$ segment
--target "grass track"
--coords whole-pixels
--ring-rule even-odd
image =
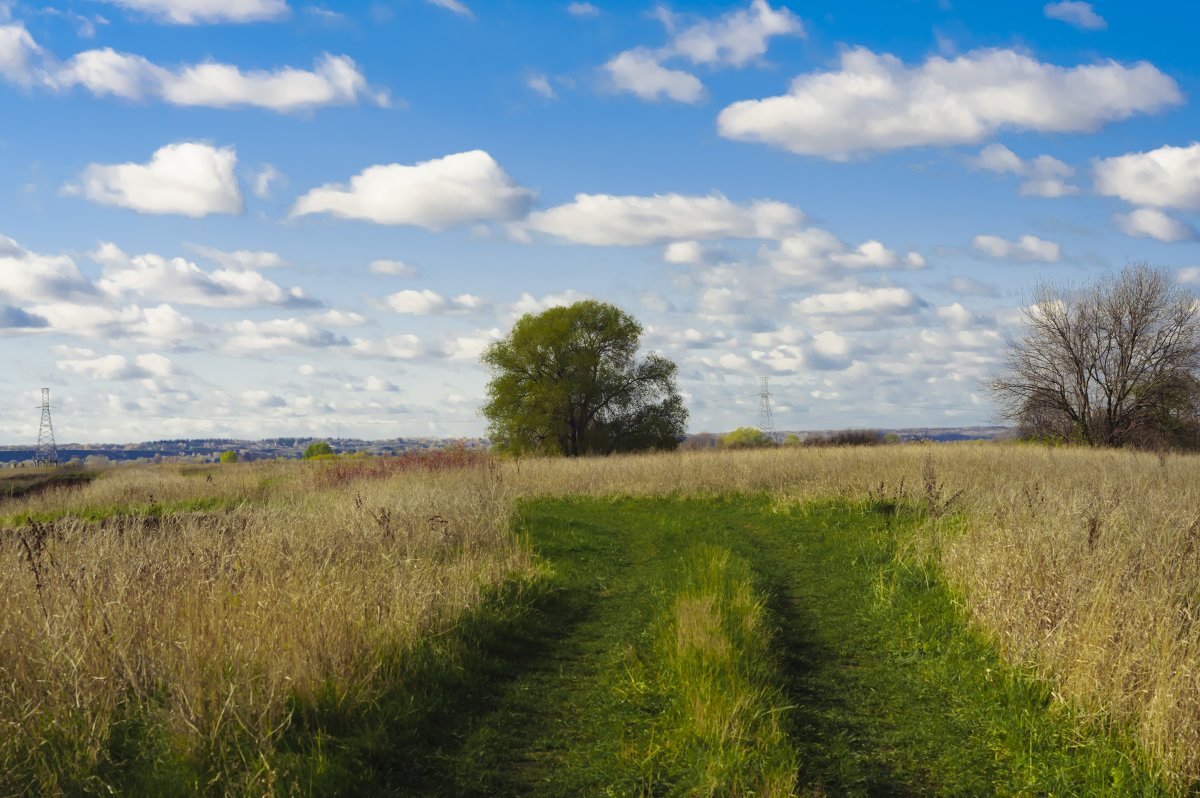
[[[753,586],[775,628],[765,667],[788,708],[779,713],[796,768],[793,788],[799,795],[1158,795],[1162,791],[1131,760],[1129,743],[1107,734],[1078,735],[1063,710],[1051,711],[1048,688],[1007,667],[987,643],[964,627],[960,613],[932,566],[895,557],[906,517],[890,521],[857,505],[833,504],[782,510],[765,498],[730,497],[688,501],[644,499],[545,501],[523,507],[521,526],[550,568],[550,591],[538,592],[518,622],[478,652],[489,664],[476,674],[467,661],[462,681],[472,687],[426,720],[437,733],[407,736],[405,776],[390,785],[400,793],[427,795],[609,795],[746,794],[712,777],[714,750],[688,732],[686,718],[664,723],[682,686],[663,677],[662,620],[697,547],[725,551],[749,565]],[[740,766],[759,768],[764,751],[744,750]]]

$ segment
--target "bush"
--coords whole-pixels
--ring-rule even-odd
[[[719,444],[722,448],[733,449],[765,447],[776,445],[774,441],[763,431],[755,427],[739,427],[721,438]]]
[[[221,454],[219,460],[220,463],[237,463],[239,460],[239,456],[237,452],[229,449]]]
[[[311,459],[324,456],[330,456],[335,453],[329,443],[322,441],[311,443],[306,449],[303,454],[303,459]]]

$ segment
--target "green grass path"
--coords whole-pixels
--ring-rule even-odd
[[[1110,735],[1077,736],[1061,711],[1051,713],[1048,689],[1006,666],[982,638],[968,631],[952,597],[931,565],[896,558],[897,540],[908,520],[845,504],[780,509],[764,496],[687,500],[628,499],[547,501],[524,506],[519,524],[550,571],[543,590],[522,594],[523,608],[477,640],[453,684],[431,684],[425,714],[413,713],[401,744],[375,756],[372,790],[419,795],[534,796],[744,794],[746,782],[729,781],[730,768],[766,768],[776,748],[794,762],[793,792],[800,795],[1161,795]],[[733,564],[743,564],[768,620],[769,654],[751,665],[772,687],[786,742],[753,750],[752,730],[734,729],[734,743],[718,745],[689,733],[687,713],[679,714],[681,684],[664,677],[664,625],[698,553],[727,552]]]

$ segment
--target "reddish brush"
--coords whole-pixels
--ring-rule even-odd
[[[326,468],[314,475],[318,484],[327,487],[334,487],[361,480],[387,478],[398,474],[416,471],[429,472],[451,471],[487,467],[491,456],[483,450],[470,450],[460,445],[437,450],[425,450],[412,452],[397,456],[381,456],[331,462]]]

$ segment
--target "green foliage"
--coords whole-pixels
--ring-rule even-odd
[[[898,434],[893,432],[885,434],[881,439],[881,444],[890,445],[897,444],[900,442],[900,438]]]
[[[492,374],[482,412],[489,422],[489,436],[511,454],[534,452],[571,455],[652,449],[675,449],[686,430],[687,411],[675,385],[676,364],[654,352],[639,361],[636,355],[643,327],[633,318],[613,305],[588,299],[566,307],[553,307],[539,314],[527,314],[518,319],[507,337],[487,347],[481,358]]]
[[[788,433],[782,445],[790,447],[800,446],[802,442],[798,435],[794,433]]]
[[[329,456],[334,454],[333,450],[329,443],[322,441],[310,444],[305,450],[303,454],[303,459],[311,459],[323,456]]]
[[[724,448],[735,449],[763,447],[776,445],[767,434],[755,427],[744,426],[736,429],[722,437],[719,445]]]
[[[236,463],[240,460],[237,451],[229,450],[221,453],[219,460],[220,463]]]

